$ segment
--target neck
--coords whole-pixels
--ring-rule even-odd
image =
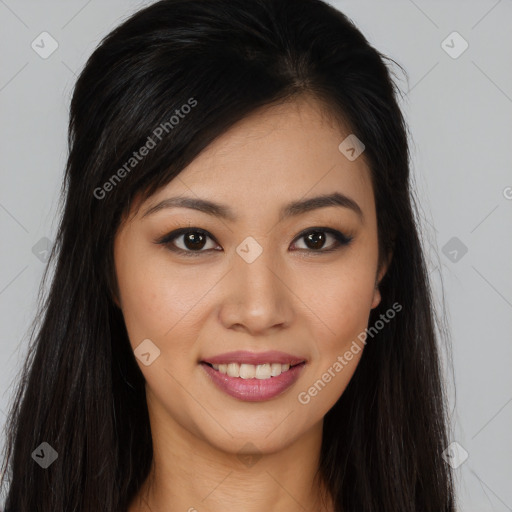
[[[167,512],[171,510],[194,512],[225,512],[226,508],[233,508],[240,512],[287,512],[298,510],[302,512],[334,512],[333,502],[318,471],[322,436],[322,422],[316,424],[292,443],[273,453],[262,453],[249,441],[243,453],[229,453],[219,449],[172,421],[155,421],[155,415],[150,413],[154,455],[150,473],[127,512]]]

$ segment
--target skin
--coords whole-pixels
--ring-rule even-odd
[[[331,497],[322,502],[324,487],[317,474],[324,417],[346,388],[361,358],[362,350],[307,404],[299,403],[298,394],[308,390],[367,327],[370,311],[382,300],[377,286],[387,267],[378,263],[377,222],[370,172],[362,157],[350,162],[337,148],[348,133],[323,114],[319,103],[304,96],[289,103],[267,107],[242,120],[202,152],[181,174],[143,203],[137,201],[115,236],[114,255],[119,294],[115,300],[122,310],[133,349],[149,338],[161,353],[148,367],[136,359],[144,376],[153,443],[154,457],[152,472],[129,507],[129,512],[158,511],[220,512],[230,508],[243,512],[333,511]],[[265,351],[274,349],[301,356],[308,361],[298,381],[283,394],[266,402],[243,402],[224,393],[213,384],[198,361],[231,350]],[[285,203],[336,191],[349,196],[362,208],[363,220],[351,209],[337,206],[324,207],[278,222],[278,212]],[[187,208],[162,209],[144,217],[144,211],[166,198],[180,195],[203,198],[231,206],[238,219],[233,222]],[[188,244],[182,235],[169,244],[198,254],[193,258],[178,254],[154,241],[174,230],[182,227],[200,228],[212,235],[201,244]],[[324,243],[312,243],[298,233],[313,227],[331,228],[354,237],[351,243],[331,252],[320,252],[335,245],[335,240],[328,232]],[[259,258],[248,264],[235,250],[250,235],[264,249]],[[253,464],[244,463],[239,456],[241,452],[258,456]]]

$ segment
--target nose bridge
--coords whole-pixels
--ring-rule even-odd
[[[276,274],[277,260],[276,251],[267,244],[260,243],[251,237],[249,237],[237,247],[237,256],[233,270],[236,274],[242,288],[245,283],[246,289],[243,295],[251,301],[255,301],[263,304],[275,301],[275,295],[279,292],[278,277]]]
[[[277,252],[266,245],[258,243],[254,238],[248,237],[237,248],[233,260],[228,294],[223,305],[223,320],[229,324],[242,324],[249,330],[263,330],[285,322],[289,319],[289,307],[284,279],[279,274],[279,268],[283,268],[278,261]]]

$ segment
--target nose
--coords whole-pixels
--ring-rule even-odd
[[[248,262],[237,254],[234,255],[232,266],[225,279],[220,312],[220,319],[225,328],[245,332],[254,336],[267,334],[289,326],[293,317],[293,296],[290,273],[283,264],[277,261],[276,255],[269,249],[263,249],[262,253],[253,262]]]

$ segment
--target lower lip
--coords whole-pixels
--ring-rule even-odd
[[[255,379],[257,378],[246,379],[231,377],[216,370],[205,363],[200,364],[216,385],[227,394],[235,398],[245,401],[263,401],[271,399],[281,394],[293,385],[299,377],[301,372],[305,365],[305,362],[292,367],[287,371],[282,373],[278,376],[267,379]]]

